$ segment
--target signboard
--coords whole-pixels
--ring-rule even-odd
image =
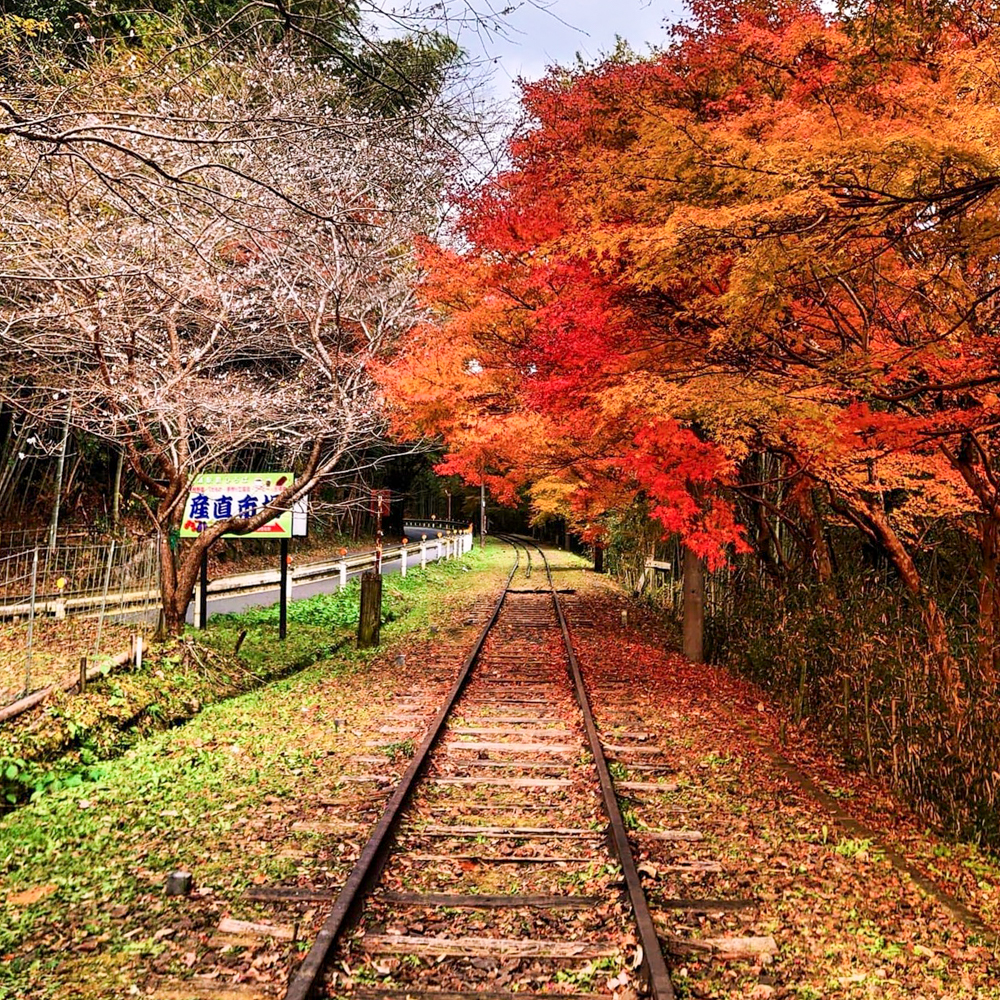
[[[280,494],[293,480],[292,474],[287,472],[235,473],[202,474],[196,480],[187,498],[181,528],[181,537],[195,537],[216,522],[233,517],[251,518]],[[293,511],[289,509],[256,530],[245,534],[225,533],[222,538],[270,538],[279,539],[293,537]]]
[[[294,501],[292,511],[292,537],[308,537],[308,496],[303,496]]]

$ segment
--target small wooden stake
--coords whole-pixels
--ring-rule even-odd
[[[382,598],[382,578],[380,573],[370,570],[362,573],[361,582],[360,611],[357,644],[358,648],[370,648],[379,646]]]
[[[86,656],[81,656],[79,664],[79,690],[81,694],[85,693],[87,684],[87,665],[88,661]]]

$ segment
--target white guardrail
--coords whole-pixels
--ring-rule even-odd
[[[49,615],[59,619],[72,615],[76,616],[128,614],[142,609],[160,597],[158,591],[132,591],[106,596],[95,594],[63,599],[35,601],[34,615]],[[417,542],[383,548],[382,564],[399,561],[402,577],[411,569],[424,569],[428,562],[457,558],[471,551],[473,543],[472,528],[445,529],[440,536]],[[290,566],[287,579],[290,598],[293,586],[337,579],[339,589],[345,587],[350,573],[375,567],[375,551],[352,554],[339,560]],[[281,569],[228,576],[210,581],[207,588],[208,599],[244,595],[271,590],[281,585]],[[27,617],[31,612],[30,603],[0,605],[0,619]],[[433,526],[434,522],[407,522],[413,527]],[[196,615],[199,605],[199,594],[196,586],[194,600]]]

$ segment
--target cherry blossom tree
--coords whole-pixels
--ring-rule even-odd
[[[219,56],[202,66],[145,76],[128,71],[134,53],[118,57],[7,106],[0,169],[6,174],[0,235],[0,357],[5,373],[0,398],[38,424],[66,419],[95,438],[115,443],[146,490],[144,504],[160,546],[165,620],[172,631],[182,627],[203,551],[225,532],[255,530],[321,482],[335,479],[347,456],[366,450],[382,436],[382,418],[367,368],[415,318],[410,258],[414,235],[432,226],[452,147],[442,141],[442,116],[430,95],[420,111],[386,117],[361,110],[321,64],[279,44],[229,62]],[[295,469],[294,481],[252,518],[218,523],[184,545],[176,541],[187,492],[199,472],[221,469],[253,447]]]

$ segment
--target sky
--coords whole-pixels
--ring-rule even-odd
[[[463,31],[459,41],[472,57],[489,60],[493,68],[493,89],[499,98],[513,97],[516,93],[515,81],[519,75],[529,79],[538,79],[550,64],[572,64],[578,51],[589,61],[614,49],[616,35],[621,35],[638,53],[645,53],[649,44],[661,44],[668,40],[663,25],[680,20],[684,13],[683,0],[526,0],[505,18],[506,30],[503,35]]]

